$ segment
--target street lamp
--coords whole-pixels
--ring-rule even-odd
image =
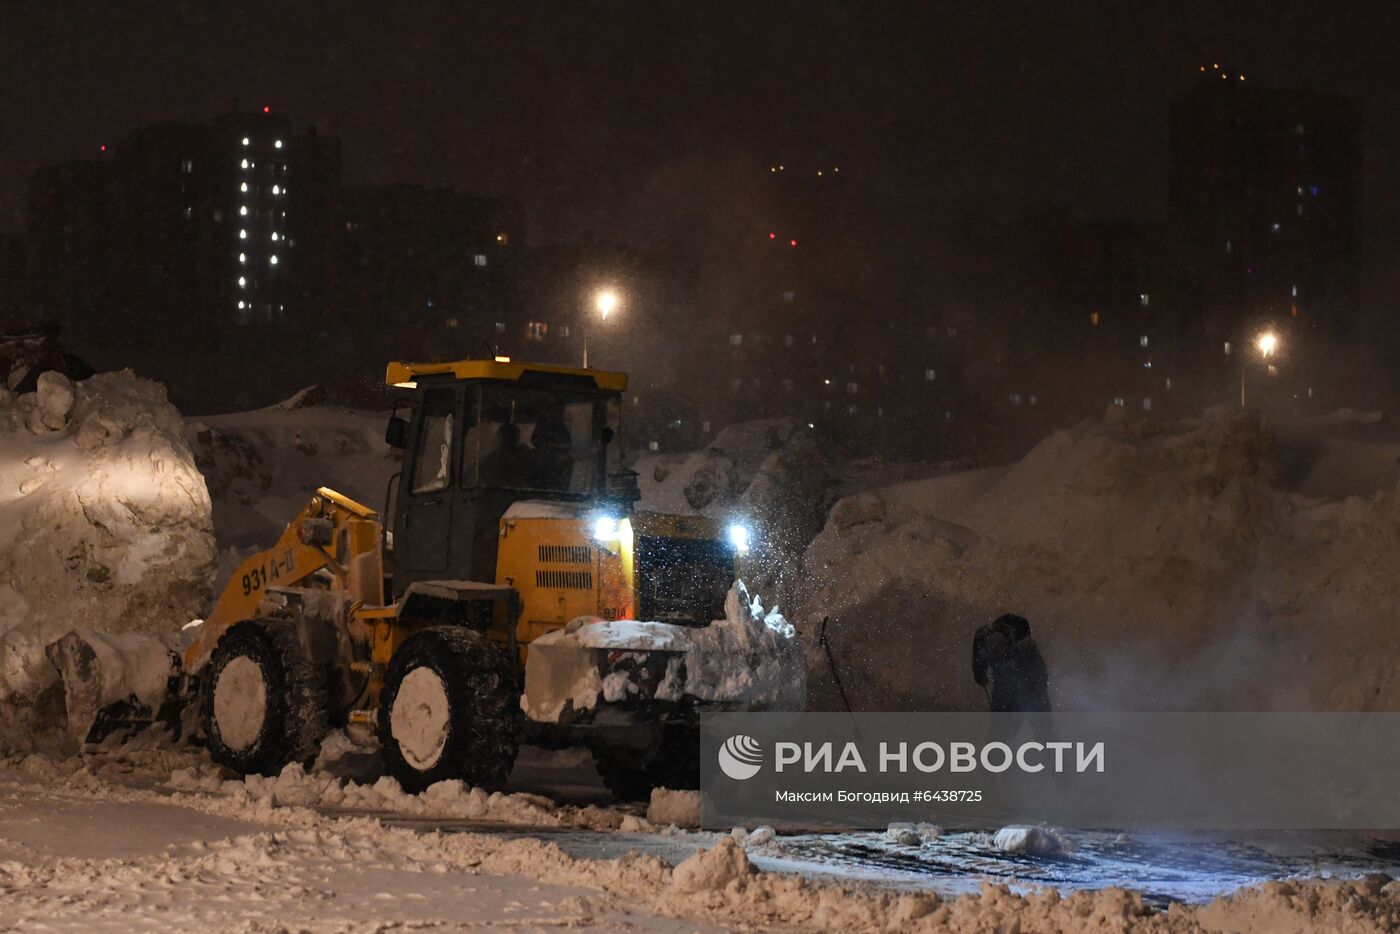
[[[593,302],[594,307],[600,319],[605,322],[608,318],[620,305],[621,299],[618,293],[610,288],[601,288],[594,293]],[[583,367],[588,369],[588,327],[586,319],[583,328]]]
[[[1267,360],[1277,351],[1279,344],[1279,339],[1276,333],[1268,330],[1256,336],[1255,346],[1263,359]],[[1241,362],[1240,403],[1242,409],[1246,404],[1246,376],[1248,363],[1247,358],[1242,357]]]

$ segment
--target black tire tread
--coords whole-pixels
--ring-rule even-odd
[[[517,674],[509,658],[485,635],[462,626],[448,625],[424,628],[407,639],[395,653],[388,666],[381,695],[377,731],[386,768],[406,791],[417,794],[436,782],[457,779],[473,786],[494,790],[505,786],[519,749],[523,727]],[[451,712],[447,746],[437,764],[422,772],[405,761],[392,734],[391,712],[401,682],[414,668],[426,666],[437,672],[447,691]]]
[[[647,800],[654,788],[695,789],[699,788],[699,731],[693,726],[673,724],[665,726],[658,748],[650,760],[640,765],[632,758],[597,746],[592,750],[596,770],[604,784],[619,801]]]
[[[309,763],[318,754],[321,741],[329,730],[326,673],[307,658],[294,625],[276,620],[258,619],[234,624],[219,639],[208,666],[209,678],[203,701],[203,728],[212,760],[241,774],[277,775],[288,763]],[[247,655],[260,665],[268,691],[268,709],[262,733],[249,750],[239,753],[223,745],[214,718],[214,682],[225,663],[236,655]]]

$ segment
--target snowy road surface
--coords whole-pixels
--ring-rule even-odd
[[[1000,852],[987,834],[926,832],[918,842],[899,843],[880,833],[790,835],[740,848],[726,835],[654,828],[638,808],[617,808],[578,757],[526,754],[513,780],[515,794],[490,805],[487,813],[508,815],[511,822],[463,816],[475,806],[470,795],[370,798],[394,806],[354,810],[296,798],[315,788],[347,788],[326,775],[290,776],[271,782],[204,781],[205,790],[179,790],[172,778],[203,758],[199,751],[155,749],[84,760],[0,760],[0,930],[143,930],[147,929],[365,931],[405,926],[449,930],[483,927],[523,930],[578,926],[645,931],[716,930],[735,927],[860,931],[913,929],[915,919],[930,929],[989,930],[1013,916],[1049,926],[1089,915],[1150,920],[1157,931],[1198,930],[1194,923],[1224,911],[1224,930],[1241,915],[1270,910],[1292,920],[1303,903],[1364,922],[1357,930],[1390,930],[1400,916],[1400,884],[1365,873],[1400,873],[1400,844],[1358,835],[1292,834],[1235,842],[1203,836],[1067,834],[1068,853],[1050,858]],[[1356,880],[1297,895],[1271,890],[1188,908],[1271,879],[1321,877]],[[423,812],[425,806],[464,809],[456,816]],[[985,888],[984,882],[1004,883],[1012,892]],[[1115,885],[1140,892],[1142,897],[1108,890]],[[548,791],[558,804],[534,796]]]

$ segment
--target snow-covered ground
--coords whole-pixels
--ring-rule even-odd
[[[1400,885],[1376,870],[1395,867],[1397,849],[1380,841],[1329,838],[1229,845],[1202,839],[1163,840],[1072,834],[1056,838],[1065,852],[1045,856],[1003,851],[985,834],[943,834],[936,830],[778,838],[763,829],[720,835],[669,829],[657,836],[639,814],[623,814],[616,831],[599,832],[577,818],[590,807],[560,806],[529,793],[512,792],[474,819],[425,817],[425,808],[381,785],[371,809],[347,810],[305,793],[310,786],[352,788],[331,776],[286,775],[274,781],[217,782],[198,750],[164,748],[142,736],[129,746],[95,748],[82,760],[33,756],[0,761],[0,896],[6,928],[29,930],[134,930],[157,929],[364,931],[401,927],[538,929],[565,925],[649,931],[733,929],[888,931],[1119,931],[1384,931],[1400,923]],[[1314,881],[1260,880],[1322,871],[1348,876]],[[1146,897],[1113,886],[1125,878],[1152,884]],[[436,795],[446,810],[470,797],[450,788]],[[1224,899],[1212,894],[1247,885]],[[616,809],[592,807],[595,818]],[[549,769],[534,763],[535,779]]]

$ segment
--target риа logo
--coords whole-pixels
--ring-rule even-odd
[[[762,748],[758,741],[742,733],[729,738],[721,747],[718,754],[718,762],[722,772],[731,779],[742,781],[751,778],[760,771],[763,760]]]

